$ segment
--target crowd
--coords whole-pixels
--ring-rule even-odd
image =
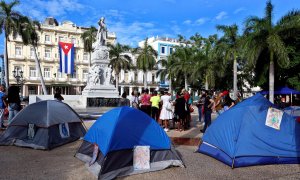
[[[119,106],[129,106],[140,110],[152,117],[155,120],[163,127],[165,131],[169,131],[170,127],[173,127],[177,131],[184,131],[190,128],[191,114],[194,110],[193,105],[193,101],[192,97],[187,90],[183,89],[177,92],[174,100],[171,95],[171,94],[166,91],[162,91],[160,92],[154,91],[150,94],[147,88],[140,93],[134,90],[128,100],[126,92],[122,94],[122,97],[120,101]],[[200,122],[204,121],[204,128],[200,131],[204,133],[209,125],[211,124],[211,117],[213,110],[218,114],[220,114],[232,107],[236,103],[230,97],[228,91],[217,93],[213,93],[216,95],[213,95],[207,91],[203,91],[200,95],[199,100],[197,100],[196,105],[198,109],[199,119]]]

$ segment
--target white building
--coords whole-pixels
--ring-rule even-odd
[[[81,94],[82,91],[86,84],[88,69],[89,56],[87,52],[84,52],[82,39],[81,38],[81,34],[88,29],[87,28],[78,26],[70,21],[65,21],[60,24],[54,18],[50,17],[45,19],[44,23],[41,24],[41,31],[38,33],[39,39],[37,51],[40,62],[43,75],[48,93],[49,94],[53,94],[56,87],[60,87],[62,91],[62,94],[71,95]],[[12,71],[23,72],[24,83],[22,83],[22,95],[27,96],[31,94],[40,95],[42,92],[39,75],[35,65],[34,54],[33,48],[29,45],[25,46],[22,41],[21,37],[14,38],[10,35],[10,41],[8,41],[8,59],[9,79],[10,85],[16,85],[17,83],[16,79],[13,75]],[[58,43],[61,42],[72,42],[75,46],[75,73],[71,75],[63,74],[59,72],[59,52]],[[114,44],[117,36],[113,33],[108,33],[108,43]]]

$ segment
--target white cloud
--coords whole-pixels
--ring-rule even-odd
[[[223,11],[220,12],[220,14],[219,12],[215,18],[218,20],[224,19],[227,18],[227,12]]]
[[[200,18],[196,20],[195,23],[196,25],[200,25],[204,24],[207,20],[206,18]]]
[[[192,21],[190,20],[186,20],[182,23],[185,24],[187,24],[188,25],[192,23]]]
[[[246,9],[242,7],[237,9],[232,13],[237,14],[238,14],[238,13],[246,10]]]
[[[81,11],[87,7],[80,3],[79,4],[78,0],[71,1],[67,0],[51,0],[47,1],[39,0],[24,0],[17,8],[19,11],[26,15],[33,17],[34,19],[38,19],[41,20],[48,16],[52,16],[54,17],[66,15],[69,12],[83,12]]]
[[[201,17],[203,18],[200,18],[194,21],[190,20],[185,20],[183,23],[183,24],[188,25],[197,26],[205,24],[208,20],[208,18]]]

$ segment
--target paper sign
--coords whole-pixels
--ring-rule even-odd
[[[134,170],[146,170],[150,169],[150,146],[135,146],[133,156],[133,166]]]
[[[70,137],[69,128],[68,123],[61,123],[63,124],[59,124],[59,131],[62,138],[66,138]]]
[[[275,129],[280,130],[280,127],[283,114],[283,110],[282,112],[281,110],[270,107],[268,110],[267,117],[266,116],[266,121],[265,125],[271,127]]]

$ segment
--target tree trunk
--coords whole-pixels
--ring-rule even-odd
[[[44,80],[41,69],[39,59],[38,61],[37,51],[36,53],[36,48],[37,47],[33,46],[34,52],[35,61],[36,65],[36,69],[39,73],[41,82],[44,95],[48,95],[47,92]]]
[[[117,73],[115,74],[116,82],[116,87],[117,91],[119,91],[119,87],[118,89],[119,85],[119,73]]]
[[[233,70],[233,99],[236,100],[237,98],[237,92],[238,94],[237,89],[237,63],[236,56],[234,53],[234,57]]]
[[[270,102],[274,103],[274,66],[273,55],[274,55],[272,51],[270,54],[270,60],[269,75],[269,100]]]
[[[147,87],[147,72],[144,72],[144,89],[148,88]]]
[[[209,86],[208,88],[208,75],[206,75],[205,78],[205,90],[208,90]]]
[[[89,52],[89,69],[91,66],[91,52]]]
[[[170,74],[169,79],[169,91],[172,95],[172,78]]]
[[[7,92],[9,85],[9,79],[8,64],[8,58],[7,43],[7,38],[8,37],[4,36],[4,64],[5,80],[6,92]]]
[[[185,89],[188,90],[188,85],[187,78],[187,74],[184,75],[185,85]]]

